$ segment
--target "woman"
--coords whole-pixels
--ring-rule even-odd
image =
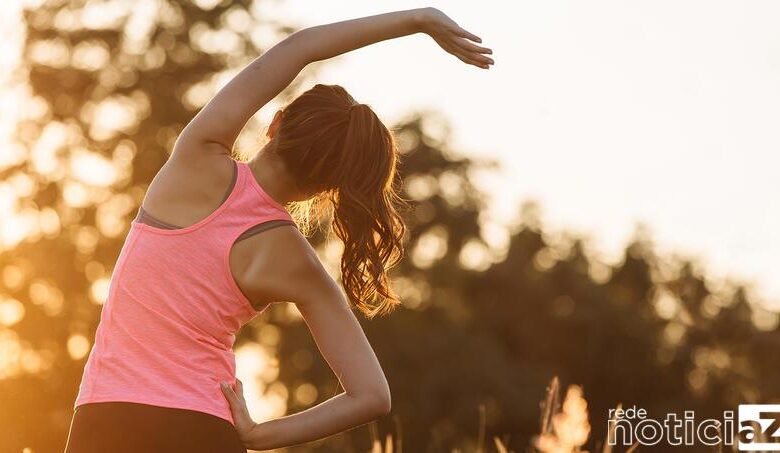
[[[231,452],[274,449],[322,438],[370,421],[390,411],[390,392],[382,370],[351,309],[355,307],[368,316],[388,312],[398,301],[389,284],[387,271],[402,255],[403,224],[395,208],[394,180],[397,151],[392,135],[367,105],[359,104],[340,86],[315,85],[276,114],[267,132],[269,141],[251,162],[237,162],[231,158],[231,147],[248,119],[287,86],[306,65],[384,40],[420,32],[429,34],[442,48],[467,63],[488,69],[491,51],[472,42],[482,42],[436,9],[426,8],[389,13],[309,28],[292,34],[246,67],[203,108],[180,134],[170,158],[153,181],[126,238],[118,260],[79,391],[66,452]],[[236,380],[232,347],[236,331],[271,303],[286,301],[296,303],[320,350],[344,388],[344,392],[310,409],[263,423],[255,423],[247,412],[240,381]],[[304,201],[314,208],[332,207],[334,232],[345,243],[341,265],[343,292],[322,266],[309,243],[285,206]]]

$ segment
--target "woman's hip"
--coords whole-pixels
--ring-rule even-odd
[[[179,452],[196,453],[203,452],[246,453],[235,429],[228,421],[210,414],[189,410],[163,407],[127,402],[102,402],[84,404],[77,407],[72,419],[65,453],[122,452]]]

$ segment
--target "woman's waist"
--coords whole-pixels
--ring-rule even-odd
[[[186,346],[181,344],[172,344],[160,338],[146,342],[130,341],[120,335],[114,336],[102,331],[100,336],[109,336],[108,341],[101,341],[100,337],[91,351],[84,374],[101,374],[103,379],[153,379],[166,382],[187,384],[192,381],[217,380],[234,375],[235,371],[235,355],[232,349],[226,349],[192,339]]]
[[[108,336],[108,343],[127,342],[141,343],[194,353],[201,351],[221,350],[231,354],[236,334],[242,325],[241,321],[224,312],[224,308],[205,299],[200,299],[192,295],[188,296],[172,297],[170,293],[165,297],[156,296],[155,293],[139,293],[138,288],[129,288],[122,283],[118,283],[117,287],[104,308],[97,334]]]
[[[233,382],[235,378],[235,361],[210,360],[173,361],[163,359],[159,356],[136,356],[128,354],[115,356],[91,353],[85,366],[76,404],[106,401],[125,401],[196,410],[225,418],[229,409],[220,389],[220,382]]]
[[[232,425],[233,421],[229,406],[221,394],[209,393],[205,395],[198,394],[194,395],[186,393],[174,396],[153,391],[139,392],[130,392],[127,388],[82,386],[74,403],[74,409],[78,411],[88,411],[93,412],[101,408],[109,409],[116,413],[128,413],[145,414],[151,417],[162,418],[174,418],[178,416],[198,416],[202,419],[219,419]]]
[[[175,423],[179,421],[183,423],[199,423],[205,425],[233,427],[228,421],[221,417],[197,410],[130,401],[102,401],[98,402],[84,402],[76,406],[76,412],[83,417],[94,417],[98,419],[117,417],[127,420],[133,420],[138,423],[147,422],[161,423],[166,422]]]

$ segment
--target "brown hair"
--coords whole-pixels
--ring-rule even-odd
[[[400,301],[389,285],[388,272],[403,256],[402,241],[406,228],[396,208],[404,203],[397,193],[396,168],[398,149],[393,135],[368,105],[357,103],[342,86],[318,84],[296,98],[283,109],[281,121],[274,139],[274,150],[282,160],[302,193],[314,195],[307,202],[293,206],[292,211],[307,234],[312,214],[320,217],[324,211],[332,215],[331,229],[345,245],[340,265],[342,284],[352,305],[369,317],[390,312]]]

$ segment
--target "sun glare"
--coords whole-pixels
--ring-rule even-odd
[[[249,344],[236,349],[236,377],[242,381],[244,388],[244,393],[250,413],[255,420],[266,420],[283,415],[286,409],[286,402],[287,398],[286,391],[280,392],[279,386],[269,385],[276,377],[278,370],[278,362],[263,346],[256,344]]]

